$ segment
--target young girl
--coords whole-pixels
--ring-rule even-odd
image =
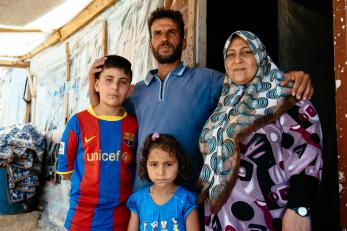
[[[153,182],[153,185],[145,188],[131,195],[128,200],[127,205],[131,212],[131,217],[129,222],[128,231],[141,230],[168,230],[181,231],[186,230],[190,231],[195,230],[199,230],[199,225],[196,201],[196,195],[177,185],[182,179],[186,177],[189,169],[189,165],[180,145],[176,139],[170,135],[154,133],[146,137],[142,151],[142,158],[139,164],[138,172],[141,179]]]

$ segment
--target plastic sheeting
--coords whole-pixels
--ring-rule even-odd
[[[36,68],[40,71],[34,72],[34,84],[36,92],[36,97],[32,101],[32,109],[33,113],[31,118],[33,123],[41,130],[49,131],[64,126],[64,107],[65,79],[66,72],[65,69],[65,61],[58,58],[65,57],[65,53],[60,54],[59,49],[54,48],[55,53],[48,56],[42,57],[41,61]],[[34,67],[35,62],[31,63]]]
[[[108,17],[109,33],[109,53],[121,55],[130,60],[132,64],[133,74],[133,78],[132,83],[134,84],[141,80],[143,80],[149,69],[153,69],[155,66],[155,61],[149,48],[149,35],[147,25],[147,20],[149,13],[159,6],[163,6],[163,1],[157,0],[146,0],[142,1],[138,0],[133,0],[129,1],[123,1],[116,5],[114,12]]]
[[[66,85],[65,92],[67,99],[67,118],[71,117],[75,113],[84,109],[89,106],[89,87],[87,78],[89,69],[95,59],[102,56],[102,50],[101,52],[102,42],[102,32],[103,30],[102,23],[98,23],[93,26],[93,30],[88,30],[87,32],[73,38],[69,41],[69,46],[71,51],[70,60],[70,80],[65,82]]]
[[[0,127],[7,127],[11,125],[23,123],[24,122],[25,108],[26,104],[23,99],[24,91],[25,91],[26,75],[25,69],[15,68],[0,68]]]

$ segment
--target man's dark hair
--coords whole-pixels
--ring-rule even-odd
[[[147,22],[148,26],[149,34],[150,34],[150,38],[152,38],[151,29],[151,27],[154,21],[160,19],[167,18],[171,19],[176,23],[179,28],[179,32],[182,40],[184,37],[184,28],[185,26],[181,12],[163,8],[158,8],[152,12]]]
[[[123,70],[126,75],[128,75],[132,80],[132,72],[131,65],[130,61],[125,58],[121,56],[115,55],[109,55],[104,57],[108,58],[105,61],[104,65],[103,65],[99,67],[103,70],[106,68],[117,68]],[[99,72],[95,74],[95,79],[99,79],[100,75],[102,71]]]
[[[159,148],[166,152],[168,152],[171,157],[171,155],[175,156],[178,162],[178,174],[175,183],[180,184],[184,180],[189,178],[191,168],[191,162],[189,158],[185,155],[179,142],[172,136],[168,134],[161,134],[157,137],[153,138],[153,132],[145,138],[144,143],[142,150],[142,158],[139,162],[137,171],[139,175],[142,180],[150,181],[146,165],[147,165],[147,161],[151,150],[155,148]]]

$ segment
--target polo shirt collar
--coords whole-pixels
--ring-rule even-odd
[[[182,76],[186,68],[186,65],[185,65],[181,62],[174,70],[168,73],[168,75],[172,76],[176,76],[178,77]],[[158,69],[152,69],[154,70],[150,70],[146,76],[144,81],[147,86],[148,86],[157,74],[158,73]]]

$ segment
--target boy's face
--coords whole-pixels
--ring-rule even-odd
[[[128,95],[130,90],[131,81],[130,76],[125,74],[123,70],[118,68],[105,68],[100,74],[99,79],[96,80],[95,86],[95,90],[99,93],[100,97],[100,104],[104,104],[108,106],[120,106],[124,101]]]

